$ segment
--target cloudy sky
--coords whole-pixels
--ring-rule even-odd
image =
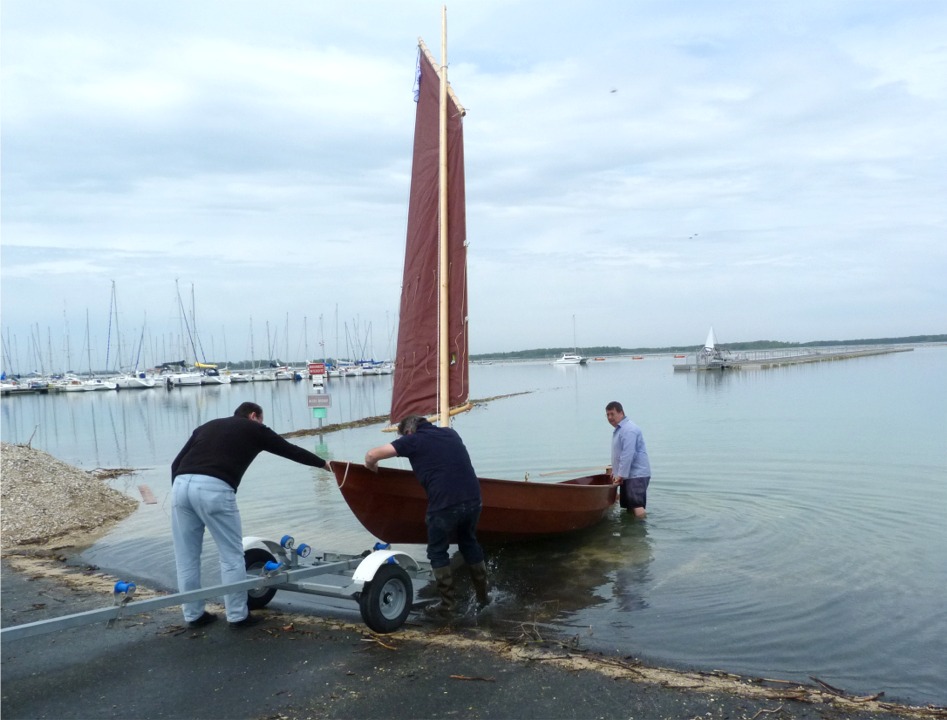
[[[947,5],[939,0],[872,1],[456,0],[448,6],[450,81],[468,112],[465,120],[471,352],[477,353],[572,345],[574,317],[578,345],[658,346],[701,343],[712,324],[720,341],[848,339],[947,332]],[[440,57],[440,4],[426,0],[326,2],[54,1],[4,0],[2,8],[2,325],[5,365],[26,372],[36,356],[85,355],[86,311],[94,365],[105,360],[113,280],[124,352],[144,334],[151,361],[175,358],[182,302],[194,311],[206,356],[278,356],[345,352],[346,336],[378,357],[388,356],[398,310],[414,116],[412,88],[418,36]]]

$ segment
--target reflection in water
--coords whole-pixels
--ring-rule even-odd
[[[707,391],[719,392],[723,390],[727,385],[733,381],[735,376],[740,375],[742,371],[734,371],[717,370],[713,371],[703,371],[687,373],[687,379],[688,385]]]
[[[280,433],[320,426],[324,422],[313,418],[307,403],[308,385],[303,382],[257,382],[236,385],[165,388],[111,392],[38,394],[2,398],[0,430],[4,442],[28,443],[78,467],[137,467],[170,461],[195,427],[215,418],[230,415],[241,402],[248,400],[259,403],[266,410],[267,424]],[[326,387],[332,401],[325,424],[341,423],[384,414],[390,401],[392,375],[333,381]]]
[[[653,557],[646,524],[615,510],[605,521],[590,529],[564,537],[503,546],[485,547],[496,606],[491,611],[491,620],[510,622],[568,623],[571,617],[593,607],[608,605],[619,611],[630,612],[646,608],[645,589],[650,579],[648,568]]]

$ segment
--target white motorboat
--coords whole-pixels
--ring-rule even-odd
[[[104,381],[98,378],[93,378],[83,379],[73,375],[68,375],[54,385],[59,391],[72,392],[83,392],[103,390],[115,390],[117,386],[115,382],[111,381]]]
[[[221,374],[216,365],[198,363],[197,367],[201,368],[201,372],[200,385],[222,385],[231,384],[232,380],[230,374]]]
[[[167,381],[168,385],[173,387],[194,386],[201,386],[203,377],[201,373],[194,371],[187,371],[185,372],[173,373],[167,376]]]
[[[291,380],[295,379],[295,372],[293,368],[289,366],[280,366],[274,369],[273,374],[275,380]]]
[[[116,389],[145,389],[154,388],[156,384],[155,377],[144,372],[139,372],[135,373],[128,373],[109,379],[116,384]]]
[[[204,374],[201,378],[201,385],[224,385],[231,384],[232,378],[228,375],[212,375]]]

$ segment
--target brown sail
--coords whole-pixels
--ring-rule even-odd
[[[433,415],[438,412],[439,222],[439,187],[441,167],[439,153],[439,124],[440,80],[433,57],[421,41],[419,46],[417,103],[412,172],[394,383],[390,417],[393,424],[410,414]],[[466,404],[469,394],[467,330],[466,236],[463,131],[463,109],[450,91],[447,99],[448,249],[448,300],[449,406],[453,408]]]

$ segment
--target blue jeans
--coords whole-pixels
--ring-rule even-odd
[[[481,500],[469,500],[439,511],[426,513],[426,521],[428,536],[427,556],[433,568],[447,567],[450,563],[448,549],[450,542],[454,538],[467,565],[474,565],[484,560],[484,554],[476,538],[476,529],[482,507]]]
[[[205,526],[210,532],[218,548],[222,585],[247,580],[244,557],[241,520],[233,488],[222,480],[205,475],[185,474],[174,478],[172,490],[172,531],[179,591],[184,592],[201,589],[201,556]],[[227,621],[240,622],[248,616],[247,595],[245,591],[224,595]],[[204,611],[204,600],[182,603],[184,620],[190,622],[200,618]]]

